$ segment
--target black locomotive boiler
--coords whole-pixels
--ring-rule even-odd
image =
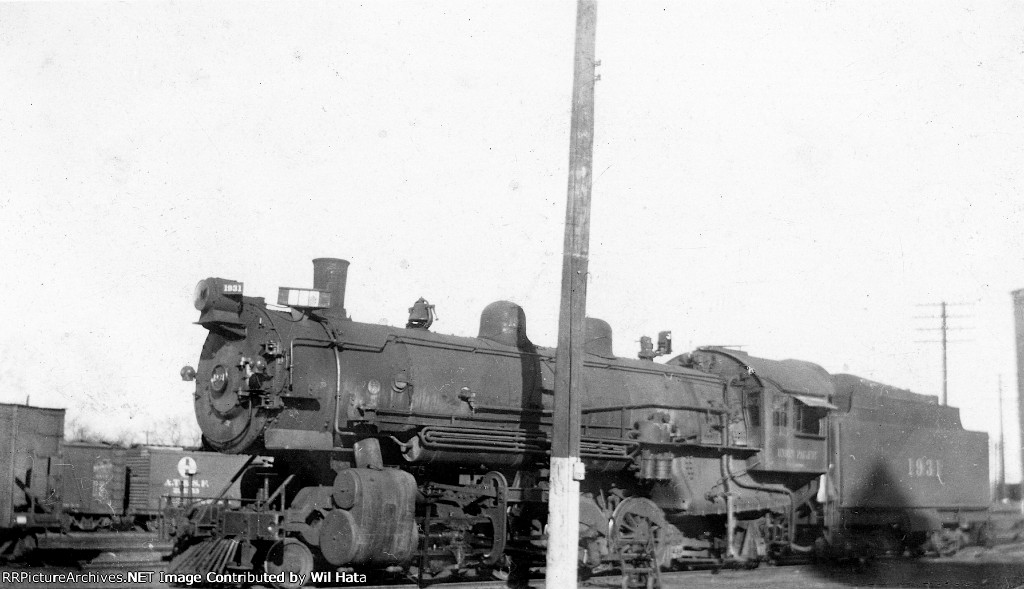
[[[312,571],[391,569],[432,576],[454,571],[506,570],[541,563],[544,559],[548,455],[552,414],[554,350],[537,346],[528,337],[523,309],[501,300],[484,308],[477,338],[432,333],[433,309],[424,299],[416,302],[404,329],[352,321],[344,310],[347,260],[314,259],[314,289],[281,288],[276,307],[243,292],[243,283],[211,277],[197,284],[195,303],[208,334],[197,368],[185,367],[183,377],[196,380],[195,411],[207,445],[221,452],[269,456],[273,466],[251,467],[241,478],[245,505],[205,504],[194,509],[179,530],[179,549],[171,572],[206,575],[256,570],[308,581]],[[909,506],[841,503],[832,486],[848,481],[835,470],[840,448],[853,435],[868,459],[888,450],[871,446],[869,429],[838,425],[836,378],[808,362],[761,360],[725,348],[705,348],[663,364],[650,359],[670,352],[670,337],[662,337],[657,352],[646,346],[637,360],[613,356],[611,328],[603,321],[588,318],[580,453],[586,468],[580,499],[580,567],[592,570],[618,568],[653,577],[660,568],[727,562],[753,564],[764,558],[802,552],[884,530],[898,539],[963,523],[965,513],[987,503],[987,463],[942,456],[943,481],[963,484],[979,476],[982,483],[942,497],[952,503],[930,517],[888,521]],[[947,441],[985,439],[960,428],[958,419],[944,431]],[[870,511],[878,518],[862,517],[851,530],[840,518]],[[934,432],[921,424],[907,426],[925,443]]]

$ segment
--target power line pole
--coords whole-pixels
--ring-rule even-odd
[[[922,304],[917,306],[940,306],[940,328],[918,328],[919,331],[932,331],[939,330],[941,333],[941,339],[937,341],[933,340],[925,340],[917,342],[919,343],[941,343],[942,357],[942,406],[948,405],[948,343],[959,343],[966,340],[948,340],[948,331],[952,330],[957,331],[967,329],[962,327],[952,328],[948,327],[948,319],[967,317],[962,315],[948,315],[947,310],[947,306],[964,305],[968,303],[949,303],[943,301],[936,304]],[[918,319],[934,319],[934,316],[919,316]]]
[[[593,144],[596,29],[596,0],[578,0],[577,11],[567,205],[566,212],[558,341],[557,345],[549,484],[548,530],[545,585],[550,589],[576,588],[577,584],[579,533],[579,483],[584,474],[579,455],[586,307],[586,293],[589,258],[589,234]]]
[[[999,463],[997,485],[997,500],[1001,501],[1004,497],[1006,481],[1005,462],[1005,448],[1003,416],[1003,394],[1001,373],[998,378],[998,387],[999,397],[998,401],[999,415],[999,439],[998,443],[999,447],[998,454]]]
[[[942,405],[948,405],[948,381],[947,358],[947,333],[948,329],[947,322],[947,315],[946,311],[947,305],[944,300],[941,304],[941,330],[942,338],[941,342],[942,346],[942,372],[943,376],[942,397]]]
[[[1016,350],[1017,378],[1018,430],[1020,434],[1020,442],[1021,488],[1024,489],[1024,288],[1012,292],[1014,310]],[[1024,500],[1020,507],[1024,512]]]

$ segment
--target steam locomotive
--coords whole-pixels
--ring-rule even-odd
[[[280,288],[276,307],[244,293],[242,282],[210,277],[198,283],[194,302],[208,335],[197,368],[183,367],[182,378],[195,381],[194,409],[206,443],[219,452],[270,457],[240,473],[244,499],[241,507],[212,502],[193,508],[176,528],[178,547],[171,573],[213,575],[260,571],[281,587],[300,586],[315,571],[388,570],[428,577],[468,571],[515,572],[544,562],[555,350],[535,345],[528,336],[523,308],[502,300],[483,309],[477,338],[432,333],[433,307],[422,298],[413,306],[405,329],[351,321],[344,307],[348,261],[324,257],[314,261],[314,288]],[[982,531],[989,501],[987,434],[963,430],[957,409],[938,405],[936,399],[847,375],[832,375],[810,362],[764,360],[730,348],[708,347],[656,364],[655,356],[671,354],[671,333],[660,334],[657,348],[645,337],[638,360],[613,356],[611,327],[604,321],[588,318],[580,450],[586,478],[581,482],[579,564],[583,570],[621,569],[638,583],[653,583],[662,569],[703,565],[753,565],[764,559],[838,550],[913,550],[930,541],[946,548]]]

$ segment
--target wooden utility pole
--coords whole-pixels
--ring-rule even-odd
[[[942,406],[948,406],[948,381],[947,358],[947,334],[948,330],[947,321],[947,305],[944,300],[941,304],[941,331],[942,337],[941,341],[942,349],[942,375],[943,380],[942,393]]]
[[[1019,438],[1021,473],[1021,489],[1024,490],[1024,289],[1012,291],[1015,323],[1017,382],[1018,397],[1017,398]],[[1024,512],[1024,500],[1020,507]]]
[[[552,441],[549,477],[549,500],[546,572],[546,587],[553,589],[577,587],[579,517],[579,482],[583,477],[583,465],[579,458],[581,403],[584,391],[583,374],[587,279],[589,260],[589,235],[593,146],[596,22],[596,0],[578,0],[577,11],[567,204],[564,239],[561,298],[556,363]]]
[[[964,340],[948,340],[948,332],[952,330],[957,331],[968,329],[961,327],[953,328],[949,327],[948,322],[949,318],[961,318],[965,316],[961,315],[949,315],[947,311],[948,306],[957,305],[964,305],[968,303],[949,303],[943,301],[937,304],[927,304],[918,306],[940,306],[940,327],[936,328],[918,328],[919,331],[941,331],[941,340],[930,340],[920,341],[917,343],[941,343],[942,355],[942,392],[941,401],[943,406],[948,405],[948,344],[961,342]],[[923,317],[919,316],[918,319],[933,319],[935,316],[927,317]]]
[[[999,411],[999,439],[998,443],[999,447],[998,456],[999,463],[998,466],[997,493],[996,500],[1001,501],[1005,495],[1006,480],[1005,461],[1005,445],[1003,420],[1003,394],[1001,373],[998,378],[998,385],[999,401],[998,405]]]

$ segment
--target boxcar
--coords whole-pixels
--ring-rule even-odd
[[[229,485],[232,477],[249,457],[187,450],[179,448],[143,446],[131,449],[127,460],[128,480],[128,499],[127,511],[137,518],[151,518],[157,516],[165,506],[177,506],[194,501],[215,498]],[[234,481],[223,496],[233,499],[240,497],[239,481]]]
[[[65,410],[10,404],[0,404],[0,534],[4,542],[16,535],[13,531],[58,526],[59,504],[55,499],[55,475],[60,466]]]
[[[128,449],[101,443],[65,442],[60,471],[63,507],[67,523],[71,528],[88,531],[98,528],[105,528],[122,521],[126,509],[125,492],[126,485],[125,468]]]

